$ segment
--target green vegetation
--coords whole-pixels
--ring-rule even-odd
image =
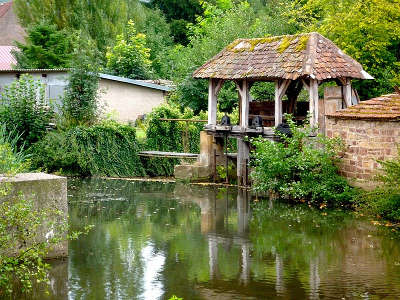
[[[150,48],[146,48],[146,35],[136,32],[135,26],[132,20],[130,20],[127,26],[125,35],[118,35],[116,41],[116,45],[107,52],[107,68],[112,74],[133,79],[149,79],[151,76]]]
[[[5,125],[10,133],[15,130],[20,137],[18,141],[18,147],[28,147],[42,138],[45,134],[50,122],[54,115],[52,105],[45,100],[45,91],[43,86],[38,80],[34,80],[32,76],[26,75],[22,75],[18,81],[14,81],[10,86],[5,87],[0,97],[0,123]]]
[[[329,139],[323,136],[318,136],[314,138],[308,138],[313,135],[315,130],[308,125],[303,128],[298,127],[288,115],[287,121],[290,127],[292,133],[291,137],[278,133],[283,141],[278,143],[260,138],[253,140],[255,148],[253,153],[254,157],[254,172],[251,174],[254,181],[254,187],[256,191],[270,192],[276,193],[282,198],[298,202],[307,202],[310,204],[324,206],[332,206],[349,205],[356,193],[356,191],[349,186],[344,178],[338,175],[338,169],[335,163],[339,161],[338,153],[342,147],[339,139]]]
[[[377,178],[378,187],[371,191],[365,193],[360,197],[358,199],[357,203],[361,211],[396,222],[400,222],[400,146],[398,150],[398,154],[397,159],[380,162],[383,168]]]
[[[81,126],[73,127],[65,131],[57,131],[48,133],[43,140],[34,145],[32,149],[32,163],[35,168],[42,168],[50,172],[60,172],[72,175],[89,176],[115,176],[119,177],[142,176],[145,174],[137,154],[139,150],[136,139],[136,132],[134,128],[130,126],[109,121],[86,127],[88,126]]]
[[[14,51],[13,53],[16,58],[17,62],[16,68],[27,69],[66,68],[70,66],[70,65],[76,42],[74,34],[70,34],[65,30],[57,30],[56,25],[54,25],[41,22],[29,28],[27,32],[26,44],[17,42],[18,50]]]

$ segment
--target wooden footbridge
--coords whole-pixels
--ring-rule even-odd
[[[138,153],[138,155],[142,157],[159,158],[167,158],[186,159],[197,159],[199,156],[199,154],[193,153],[187,153],[173,152],[153,151],[143,151]]]

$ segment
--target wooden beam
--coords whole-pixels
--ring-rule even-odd
[[[280,123],[281,125],[283,117],[282,106],[282,99],[286,92],[291,80],[279,80],[275,82],[275,124],[276,128]]]
[[[217,113],[217,95],[219,90],[217,90],[218,84],[219,83],[217,79],[214,79],[210,78],[209,81],[208,102],[208,125],[216,125]]]
[[[310,121],[310,125],[313,127],[318,127],[319,107],[318,84],[318,80],[311,79],[310,81],[309,92],[309,103]]]
[[[249,82],[245,79],[239,82],[236,82],[236,86],[238,90],[239,96],[240,106],[240,112],[239,110],[240,116],[240,126],[244,129],[248,127],[249,105],[250,98],[249,89]]]

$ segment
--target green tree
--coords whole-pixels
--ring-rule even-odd
[[[75,30],[83,31],[95,42],[97,47],[101,52],[105,53],[107,47],[111,45],[117,34],[121,33],[128,19],[128,0],[98,0],[94,1],[82,0],[75,0],[71,1],[61,0],[14,0],[14,8],[21,23],[25,28],[40,23],[43,19],[50,24],[56,25],[58,29]]]
[[[74,54],[73,69],[70,71],[68,85],[65,91],[62,101],[62,113],[64,125],[69,126],[74,126],[82,124],[93,124],[97,119],[101,112],[101,108],[99,104],[99,59],[99,55],[93,44],[82,39],[79,46]]]
[[[58,30],[56,26],[42,22],[32,26],[28,30],[25,44],[19,42],[15,42],[19,50],[12,51],[17,61],[16,67],[24,69],[35,68],[62,68],[69,67],[73,50],[74,52],[75,42],[72,34],[68,34],[65,30]]]
[[[146,47],[146,35],[137,32],[134,23],[130,20],[127,26],[126,34],[117,36],[117,40],[115,46],[107,51],[107,69],[113,74],[134,79],[147,79],[151,77],[151,72],[150,49]]]
[[[187,25],[195,22],[198,15],[202,15],[203,11],[203,8],[200,0],[152,0],[148,5],[152,8],[157,8],[161,10],[164,14],[171,26],[171,31],[174,38],[175,43],[186,45],[189,41],[187,33]]]
[[[327,0],[296,0],[291,3],[290,9],[287,14],[291,17],[291,21],[302,31],[317,31],[329,38],[348,54],[360,62],[369,73],[375,77],[375,81],[363,81],[356,84],[362,98],[369,98],[393,91],[393,86],[400,71],[400,0],[374,0],[370,1],[356,0],[343,0],[339,1]]]

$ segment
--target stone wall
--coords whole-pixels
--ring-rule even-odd
[[[37,210],[51,210],[56,209],[62,212],[62,216],[65,220],[68,216],[67,189],[67,178],[43,173],[22,173],[10,178],[8,177],[0,177],[0,183],[5,181],[10,183],[10,192],[8,196],[11,198],[16,195],[21,195],[26,199],[33,199]],[[68,255],[68,242],[66,241],[55,246],[53,250],[48,254],[47,258],[64,257]],[[45,224],[39,228],[38,236],[44,240],[46,233],[50,232],[52,229]],[[54,216],[55,220],[48,220],[51,221],[57,221],[59,216]]]
[[[365,120],[343,119],[332,117],[326,118],[326,134],[329,138],[338,136],[342,138],[346,146],[346,149],[340,166],[341,174],[348,179],[351,184],[367,189],[374,187],[373,178],[380,166],[377,160],[388,160],[397,157],[397,147],[400,143],[400,122],[396,122],[375,120]]]

